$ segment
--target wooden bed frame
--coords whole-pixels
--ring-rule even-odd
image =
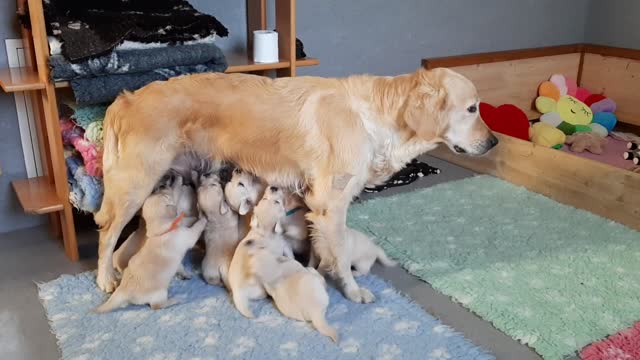
[[[540,115],[533,107],[538,85],[556,73],[572,77],[582,86],[596,93],[601,93],[615,100],[618,106],[616,113],[621,127],[629,126],[637,130],[640,122],[640,50],[617,48],[587,44],[572,45],[487,53],[422,60],[424,68],[449,67],[474,81],[482,100],[496,106],[507,103],[513,104],[524,110],[531,119],[537,119]],[[501,143],[485,157],[469,157],[457,156],[444,147],[434,150],[431,155],[480,173],[490,174],[572,206],[584,209],[636,229],[640,231],[640,174],[535,144],[505,135],[497,134]]]

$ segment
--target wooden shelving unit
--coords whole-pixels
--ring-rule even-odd
[[[0,69],[0,87],[6,92],[29,92],[34,106],[43,166],[45,172],[45,176],[11,182],[24,212],[31,214],[49,214],[50,230],[54,237],[62,237],[66,255],[73,261],[78,261],[78,249],[72,209],[68,199],[69,193],[57,105],[56,89],[69,87],[69,81],[54,82],[50,80],[48,63],[49,51],[43,9],[42,0],[17,0],[17,8],[19,13],[29,13],[31,29],[22,29],[22,35],[25,46],[28,67],[18,68]],[[296,0],[275,0],[276,28],[279,34],[279,62],[267,64],[253,62],[251,51],[246,54],[227,54],[228,68],[227,73],[247,72],[258,73],[274,70],[277,76],[295,76],[297,67],[318,65],[319,61],[313,58],[295,59],[296,19]],[[247,48],[252,49],[252,34],[254,30],[263,30],[267,28],[267,0],[246,0],[247,12]]]

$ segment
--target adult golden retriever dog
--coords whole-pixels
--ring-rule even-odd
[[[97,284],[103,291],[112,292],[118,284],[111,262],[114,246],[124,226],[134,215],[178,154],[189,150],[220,160],[230,161],[264,179],[271,185],[303,190],[309,213],[314,250],[320,258],[320,270],[330,274],[337,281],[346,297],[355,302],[371,302],[375,298],[367,289],[359,287],[354,280],[348,256],[343,256],[347,209],[352,199],[365,185],[382,183],[413,158],[445,142],[454,152],[483,155],[498,143],[479,115],[477,90],[469,80],[448,69],[418,70],[413,73],[394,77],[354,76],[343,78],[298,77],[273,79],[253,75],[212,73],[186,76],[151,84],[133,93],[123,93],[108,109],[104,123],[104,196],[102,206],[95,216],[100,232]]]

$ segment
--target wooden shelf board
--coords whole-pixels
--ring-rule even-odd
[[[290,66],[289,61],[280,61],[276,63],[254,63],[246,54],[232,54],[226,56],[229,65],[225,73],[232,73],[256,71],[270,70],[286,68]],[[315,58],[304,58],[296,61],[296,66],[299,67],[313,66],[319,64],[319,60]],[[55,82],[55,88],[62,88],[69,87],[70,83],[67,81],[59,81]]]
[[[26,91],[44,89],[45,85],[39,78],[37,72],[30,68],[4,68],[0,70],[0,86],[6,93],[15,92]]]
[[[26,213],[37,214],[45,214],[63,210],[63,203],[57,195],[54,184],[50,182],[48,178],[44,177],[37,177],[33,178],[13,181],[12,185],[23,208]]]

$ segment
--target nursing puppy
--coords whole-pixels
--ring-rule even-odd
[[[208,222],[203,233],[206,249],[205,257],[202,262],[202,272],[204,278],[209,284],[216,285],[224,284],[228,287],[227,275],[236,247],[240,241],[238,225],[238,215],[230,209],[224,197],[223,189],[218,176],[211,174],[205,174],[200,177],[198,192],[198,203]]]
[[[257,242],[262,248],[277,256],[286,256],[293,259],[293,252],[282,236],[282,228],[279,220],[286,216],[283,203],[284,197],[281,189],[271,187],[266,191],[263,198],[254,209],[250,225],[250,231],[237,247],[230,265],[228,277],[228,283],[236,308],[246,317],[250,318],[254,317],[248,302],[266,297],[266,291],[256,277],[250,266],[251,255],[250,251]]]
[[[282,256],[276,256],[270,251],[260,248],[260,242],[253,242],[253,249],[249,251],[251,255],[250,266],[258,279],[281,313],[290,318],[301,321],[311,321],[314,327],[322,334],[329,337],[337,343],[337,330],[328,324],[325,317],[326,311],[329,304],[329,297],[327,292],[325,279],[313,268],[305,268],[298,261]]]
[[[177,202],[181,189],[181,182],[177,182],[172,188],[170,194],[162,191],[151,196],[145,201],[142,212],[147,226],[146,240],[143,246],[130,260],[128,266],[124,271],[121,283],[109,299],[94,311],[99,312],[106,312],[130,304],[149,304],[152,309],[158,309],[175,304],[175,301],[168,300],[168,289],[171,279],[175,276],[188,249],[194,246],[201,234],[206,224],[206,219],[200,218],[192,227],[178,227],[181,217],[177,215]]]
[[[263,181],[251,174],[236,167],[230,182],[225,185],[225,195],[232,209],[236,210],[241,215],[240,222],[240,232],[242,238],[246,235],[253,208],[259,199],[263,196],[266,185]],[[307,255],[311,249],[309,238],[309,224],[304,216],[309,210],[300,196],[293,192],[284,190],[284,203],[286,214],[280,222],[283,230],[283,235],[291,247],[294,253],[298,255]]]
[[[368,236],[357,230],[347,227],[345,233],[343,253],[350,261],[353,276],[359,276],[368,274],[376,260],[385,266],[395,266],[396,262],[388,258],[384,250],[373,242]],[[323,248],[323,242],[318,243],[314,243],[314,247],[321,259]],[[324,218],[315,218],[313,214],[309,214],[310,220],[322,226]],[[314,267],[315,263],[308,266]]]
[[[245,237],[249,231],[250,227],[251,214],[252,209],[263,196],[266,185],[261,179],[239,168],[234,168],[231,179],[225,186],[224,191],[226,200],[230,207],[240,215],[239,226],[239,233],[241,238]]]

